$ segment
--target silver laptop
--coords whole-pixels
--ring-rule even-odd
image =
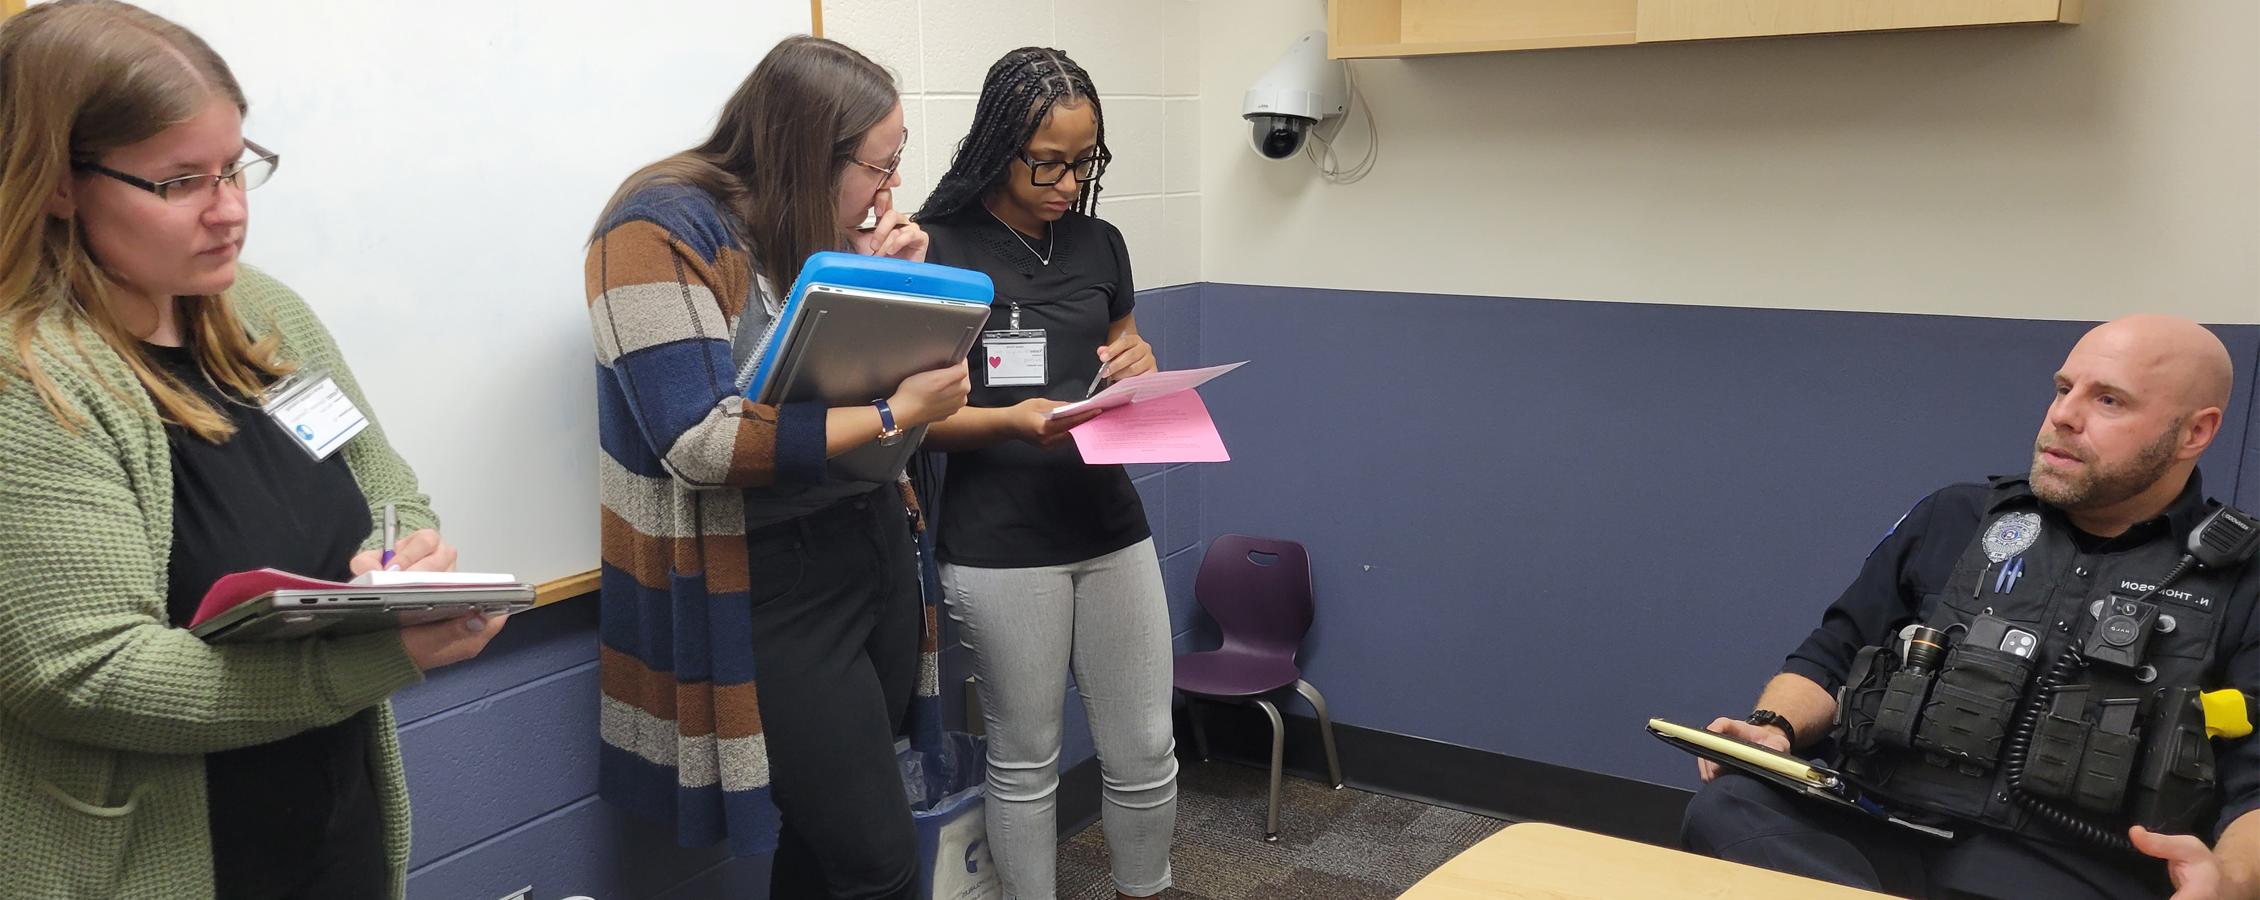
[[[831,406],[861,405],[888,396],[910,375],[965,361],[990,313],[989,303],[899,294],[880,290],[811,283],[800,298],[801,309],[756,400],[767,404],[819,400]],[[829,461],[834,476],[879,483],[893,481],[919,447],[926,428],[907,429],[904,440],[893,446],[865,445]],[[754,321],[741,321],[740,345],[757,347],[761,341],[745,331],[764,326],[765,316],[748,316]],[[740,383],[751,379],[751,362]]]
[[[344,635],[394,629],[482,612],[490,615],[520,612],[533,606],[536,592],[530,584],[454,585],[363,587],[333,590],[281,590],[255,596],[190,629],[192,634],[212,644],[295,639],[317,635]]]

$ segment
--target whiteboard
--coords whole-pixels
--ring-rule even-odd
[[[809,0],[675,0],[650,6],[583,0],[147,0],[141,5],[192,28],[227,59],[250,100],[244,134],[283,157],[275,179],[249,196],[252,215],[244,258],[302,293],[335,335],[394,445],[419,475],[466,570],[509,572],[536,583],[588,572],[599,563],[593,351],[586,316],[583,264],[587,236],[611,191],[635,168],[704,139],[726,97],[778,39],[812,29]]]

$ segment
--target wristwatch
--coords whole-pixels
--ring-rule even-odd
[[[880,417],[882,429],[878,437],[878,443],[882,446],[893,446],[900,443],[905,432],[897,426],[888,403],[884,400],[878,400],[873,403]]]
[[[1760,726],[1773,726],[1782,731],[1793,749],[1796,743],[1796,734],[1793,726],[1787,718],[1774,711],[1766,709],[1756,709],[1744,720],[1749,724]]]

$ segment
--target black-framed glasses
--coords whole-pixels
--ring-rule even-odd
[[[172,205],[189,205],[215,194],[221,184],[228,184],[246,191],[258,188],[270,179],[279,165],[279,154],[274,153],[247,139],[244,143],[248,153],[257,154],[253,158],[241,160],[220,173],[183,176],[162,181],[151,181],[88,161],[78,161],[73,164],[74,169],[94,172],[147,191]]]
[[[1039,187],[1054,186],[1064,178],[1071,169],[1079,182],[1087,183],[1096,181],[1101,178],[1106,167],[1111,160],[1111,154],[1096,153],[1071,161],[1038,161],[1029,157],[1023,150],[1016,157],[1031,170],[1031,185]]]

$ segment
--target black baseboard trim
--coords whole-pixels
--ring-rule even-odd
[[[1511,821],[1542,821],[1667,847],[1676,847],[1680,819],[1692,793],[1683,789],[1557,765],[1417,737],[1335,723],[1334,730],[1345,783],[1356,788]],[[1212,758],[1268,768],[1271,742],[1270,724],[1262,712],[1253,707],[1199,700],[1178,709],[1179,754],[1197,755],[1186,715],[1197,707],[1208,734]],[[1285,770],[1302,778],[1326,780],[1323,748],[1315,719],[1288,714],[1283,758]]]
[[[1098,820],[1101,813],[1102,792],[1101,769],[1096,755],[1062,771],[1058,788],[1056,822],[1058,837],[1062,840],[1079,832]]]

